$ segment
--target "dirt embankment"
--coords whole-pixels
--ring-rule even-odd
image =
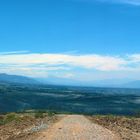
[[[48,116],[47,114],[46,116],[39,118],[41,117],[36,117],[33,115],[24,115],[26,114],[20,115],[22,114],[18,115],[16,113],[15,117],[13,114],[10,114],[8,120],[6,117],[8,116],[2,116],[1,114],[0,118],[1,122],[0,127],[0,140],[30,140],[30,138],[33,138],[37,136],[39,131],[43,131],[42,130],[47,128],[58,120],[58,117],[56,115],[52,116]],[[10,122],[5,122],[5,124],[2,124],[2,120],[7,120]]]
[[[106,128],[112,131],[120,136],[122,140],[140,140],[140,118],[136,118],[132,117],[131,118],[119,116],[93,116],[91,117],[92,116],[88,117],[91,121],[100,125],[101,125]]]

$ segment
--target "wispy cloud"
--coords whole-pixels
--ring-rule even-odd
[[[30,52],[26,50],[23,51],[12,51],[8,52],[10,51],[6,52],[0,52],[0,55],[5,55],[8,54],[6,55],[11,54],[22,54]]]
[[[61,71],[61,73],[65,73],[64,77],[71,77],[74,75],[70,72],[75,70],[75,69],[87,71],[90,70],[96,71],[107,72],[120,71],[118,72],[126,71],[130,71],[134,72],[136,71],[140,71],[140,54],[134,54],[122,56],[101,55],[97,54],[84,54],[86,55],[67,54],[61,53],[63,54],[37,53],[24,53],[26,52],[20,54],[16,53],[15,54],[8,52],[10,53],[0,53],[0,72],[4,72],[18,74],[27,75],[37,77],[47,77],[49,72],[57,72]]]
[[[140,5],[140,0],[96,0],[102,2],[116,3],[121,3],[125,4],[138,5],[136,6]]]
[[[127,4],[136,6],[140,6],[140,0],[76,0],[77,1],[81,2],[79,1],[84,2],[97,2],[108,3],[121,4]],[[74,1],[76,1],[74,0],[72,0]]]
[[[40,66],[42,67],[43,66],[47,68],[47,67],[51,66],[62,66],[64,65],[74,67],[79,67],[87,69],[95,69],[104,71],[109,70],[116,70],[120,68],[121,66],[126,64],[126,60],[122,59],[121,57],[111,56],[104,56],[95,54],[79,55],[58,54],[34,54],[30,53],[32,54],[14,54],[12,55],[8,54],[4,55],[0,55],[0,64],[6,64],[25,65],[36,65],[40,67]]]

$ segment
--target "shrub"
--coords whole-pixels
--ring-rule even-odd
[[[136,113],[134,115],[135,117],[140,118],[140,111],[136,111]]]
[[[4,117],[2,116],[0,116],[0,125],[3,125],[4,123]]]
[[[8,114],[4,115],[6,116],[1,116],[0,119],[0,125],[3,125],[9,123],[13,121],[18,122],[20,121],[20,117],[15,113],[10,113]]]
[[[35,113],[35,118],[43,118],[44,116],[44,112],[42,111],[38,111],[36,112]]]
[[[50,118],[51,117],[55,115],[57,113],[50,111],[48,111],[47,114]]]
[[[4,119],[5,123],[8,123],[14,121],[18,121],[19,119],[19,117],[14,113],[10,113],[6,115]]]

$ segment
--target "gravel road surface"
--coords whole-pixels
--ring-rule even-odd
[[[85,117],[81,115],[67,115],[69,116],[65,116],[63,119],[56,123],[51,127],[45,131],[42,132],[36,140],[119,140],[119,138],[109,130],[99,125],[95,124],[91,122]]]

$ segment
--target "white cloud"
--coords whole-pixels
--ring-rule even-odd
[[[140,54],[134,54],[130,56],[128,56],[130,60],[131,61],[136,63],[140,63]]]
[[[77,69],[81,70],[79,69],[89,70],[93,70],[105,72],[120,71],[131,71],[135,72],[136,71],[140,71],[140,54],[134,54],[122,56],[117,56],[93,54],[80,55],[66,54],[60,54],[38,53],[34,53],[14,54],[9,53],[7,54],[0,54],[0,72],[4,72],[17,74],[17,73],[25,75],[29,75],[38,77],[41,76],[48,76],[48,72],[58,71],[65,72],[69,72],[63,76],[66,77],[71,77],[74,75],[69,74],[71,70]]]
[[[63,64],[64,65],[75,67],[79,67],[83,68],[90,69],[104,70],[116,70],[120,68],[120,66],[126,64],[126,61],[123,59],[119,57],[106,56],[98,55],[92,54],[94,55],[78,55],[52,54],[17,54],[13,55],[0,55],[0,64],[7,64],[5,65],[14,64],[19,66],[22,65],[40,65],[46,67],[59,65],[62,69]]]

